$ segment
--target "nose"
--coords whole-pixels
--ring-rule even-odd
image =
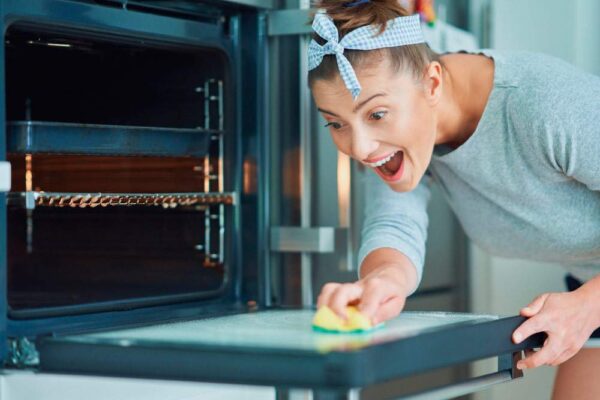
[[[367,159],[376,152],[379,145],[377,141],[372,138],[369,134],[367,130],[363,129],[361,130],[353,130],[352,135],[352,157],[358,161],[362,161]]]

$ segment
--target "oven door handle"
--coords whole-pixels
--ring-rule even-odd
[[[6,161],[0,161],[0,192],[9,192],[11,188],[11,166],[10,162]]]

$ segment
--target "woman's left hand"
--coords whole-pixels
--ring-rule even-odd
[[[556,366],[564,362],[576,354],[586,342],[594,330],[600,326],[600,293],[597,288],[598,282],[590,282],[575,291],[566,293],[546,293],[537,297],[526,307],[521,310],[520,314],[528,318],[513,334],[513,342],[519,343],[535,333],[546,332],[547,338],[542,348],[536,352],[527,352],[527,357],[517,363],[517,368],[521,369],[538,367],[544,365]]]

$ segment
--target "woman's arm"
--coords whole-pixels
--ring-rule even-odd
[[[370,170],[363,181],[366,198],[366,212],[359,256],[359,280],[352,283],[327,283],[322,289],[317,302],[318,307],[326,305],[339,315],[345,317],[346,305],[355,305],[376,324],[399,314],[404,305],[406,297],[415,291],[420,280],[424,261],[428,219],[426,210],[430,195],[429,187],[431,178],[425,176],[414,191],[403,193],[394,192]]]
[[[402,311],[407,296],[415,290],[417,283],[417,272],[415,267],[409,259],[403,254],[394,249],[388,248],[380,248],[372,252],[365,258],[361,268],[361,278],[358,282],[345,284],[335,283],[329,283],[323,287],[317,303],[318,307],[327,305],[340,316],[345,316],[345,309],[347,305],[357,303],[360,311],[371,319],[372,323],[376,324],[394,317]]]
[[[410,259],[400,252],[394,249],[388,248],[380,248],[370,253],[365,259],[362,264],[360,274],[362,279],[376,273],[382,268],[386,266],[393,266],[397,274],[397,279],[403,283],[403,286],[407,288],[407,295],[415,290],[417,285],[417,273],[416,268],[410,260]]]
[[[402,260],[402,264],[411,265],[416,273],[416,279],[408,296],[416,289],[421,279],[425,256],[425,245],[427,237],[428,220],[427,209],[430,198],[430,188],[432,181],[431,176],[424,176],[418,186],[410,192],[399,193],[393,191],[378,177],[369,171],[363,182],[366,199],[365,216],[361,237],[361,244],[358,255],[359,278],[366,276],[362,269],[375,267],[391,260]],[[377,251],[377,255],[370,256]]]
[[[359,309],[376,323],[395,317],[402,311],[406,297],[417,289],[417,269],[408,257],[394,249],[386,248],[381,248],[369,254],[364,261],[361,268],[361,280],[365,282],[367,289],[364,294]],[[380,280],[390,282],[389,292],[381,288]]]

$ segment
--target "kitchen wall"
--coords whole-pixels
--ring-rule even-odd
[[[596,0],[523,0],[471,0],[469,28],[479,36],[484,46],[499,49],[528,50],[550,54],[568,61],[589,72],[600,75],[600,26],[596,20],[600,12],[600,2]],[[472,245],[470,250],[471,302],[472,311],[509,315],[518,313],[519,309],[540,293],[551,291],[564,291],[564,272],[560,266],[534,262],[493,257]],[[527,399],[550,399],[555,368],[544,367],[526,372],[525,379],[497,386],[473,396],[476,400]],[[476,364],[475,371],[490,371],[494,362],[484,362]]]

